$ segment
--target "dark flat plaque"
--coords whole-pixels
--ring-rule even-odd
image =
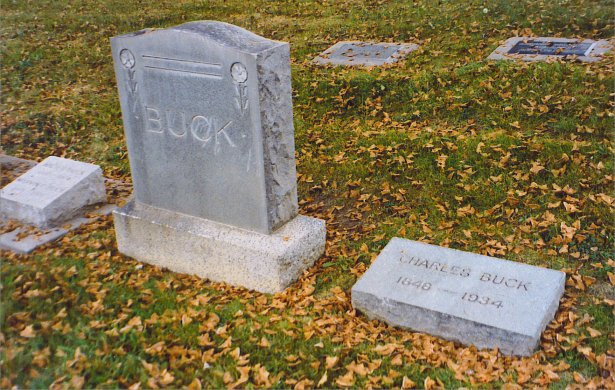
[[[514,45],[512,49],[507,54],[523,54],[530,55],[534,54],[539,55],[553,55],[566,56],[570,55],[583,56],[587,55],[592,43],[588,42],[562,42],[540,41],[529,40],[527,41],[521,41]]]
[[[507,60],[536,61],[570,60],[584,62],[594,62],[599,61],[604,58],[604,54],[612,50],[613,46],[609,41],[605,40],[577,39],[579,38],[572,39],[556,37],[513,37],[508,39],[491,53],[488,58],[492,60]]]

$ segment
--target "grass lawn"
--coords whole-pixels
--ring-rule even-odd
[[[327,220],[327,253],[283,294],[265,295],[143,265],[117,253],[112,218],[104,218],[28,255],[18,256],[2,251],[0,303],[0,387],[40,388],[273,387],[279,388],[348,387],[521,387],[614,387],[614,276],[613,55],[596,64],[491,62],[485,57],[510,35],[529,35],[611,39],[614,35],[612,0],[555,0],[275,1],[102,0],[4,1],[1,16],[2,147],[7,154],[38,160],[54,155],[100,164],[106,176],[129,181],[130,175],[108,38],[144,28],[162,28],[204,18],[225,21],[291,44],[298,181],[301,213]],[[350,304],[350,288],[391,237],[402,237],[566,271],[567,289],[556,317],[543,336],[540,351],[528,358],[503,357],[496,351],[481,351],[422,334],[398,330],[354,312]],[[339,40],[400,41],[417,43],[422,47],[401,64],[373,69],[323,68],[309,63],[315,55]]]

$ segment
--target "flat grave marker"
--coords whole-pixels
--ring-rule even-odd
[[[337,43],[329,48],[314,59],[314,62],[324,65],[326,64],[350,66],[380,66],[386,64],[394,63],[404,58],[411,52],[418,49],[418,45],[410,43],[378,43],[354,41],[343,41]]]
[[[325,234],[324,221],[298,215],[289,44],[270,40],[233,25],[212,21],[200,21],[160,30],[145,30],[112,38],[111,42],[135,195],[134,201],[114,213],[118,245],[121,252],[139,260],[182,272],[267,292],[281,291],[324,252]]]
[[[505,43],[496,49],[487,59],[501,60],[505,59],[512,60],[516,59],[526,61],[542,61],[558,59],[572,59],[583,62],[593,62],[601,60],[604,54],[610,50],[611,46],[607,41],[603,40],[596,41],[589,39],[584,40],[549,37],[539,37],[535,38],[525,37],[514,37],[508,39]]]
[[[5,216],[0,216],[0,248],[23,254],[29,253],[40,246],[58,239],[70,231],[89,223],[94,222],[99,216],[109,214],[117,207],[113,204],[97,203],[79,209],[75,216],[69,217],[73,213],[69,213],[53,226],[41,227],[36,227],[9,219]],[[0,169],[2,173],[2,183],[7,185],[15,180],[38,164],[34,161],[22,159],[11,156],[0,154]],[[114,189],[112,192],[120,191],[122,196],[130,191],[125,183],[110,179],[104,179]],[[112,194],[113,199],[117,197]],[[118,200],[123,198],[118,196]]]
[[[104,202],[106,198],[104,179],[100,167],[92,164],[56,157],[50,156],[4,187],[0,192],[0,212],[5,219],[12,219],[27,224],[42,228],[55,226],[77,215],[82,208],[98,203]]]
[[[554,316],[564,291],[565,276],[562,272],[398,238],[393,238],[352,289],[352,306],[372,318],[380,319],[392,325],[430,334],[466,344],[473,344],[479,348],[498,348],[505,354],[530,356],[539,344],[541,334]]]

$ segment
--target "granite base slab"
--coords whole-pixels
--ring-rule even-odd
[[[480,348],[499,348],[503,354],[527,356],[532,354],[539,344],[541,335],[549,322],[553,319],[564,291],[565,276],[563,272],[398,238],[393,238],[352,289],[352,301],[353,307],[371,318],[379,319],[391,325],[426,333]]]
[[[266,293],[272,293],[282,291],[295,280],[324,253],[326,233],[325,221],[299,215],[269,235],[245,230],[200,218],[153,207],[133,200],[113,213],[118,247],[121,253],[143,262],[166,268],[175,272],[196,275],[213,281],[226,283]]]

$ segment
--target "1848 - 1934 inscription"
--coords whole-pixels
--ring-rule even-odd
[[[538,343],[541,333],[554,315],[564,288],[565,275],[561,272],[402,239],[394,238],[384,249],[368,270],[352,289],[352,298],[354,307],[372,317],[381,319],[391,324],[429,333],[480,347],[497,347],[506,353],[524,355],[530,354]]]

